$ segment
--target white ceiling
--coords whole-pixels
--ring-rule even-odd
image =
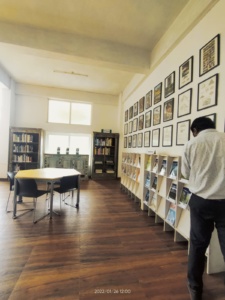
[[[135,74],[148,72],[150,64],[150,53],[164,33],[165,33],[189,0],[63,0],[47,0],[43,1],[33,0],[0,0],[0,63],[17,82],[31,84],[115,95],[119,94]]]

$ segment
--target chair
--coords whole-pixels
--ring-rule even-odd
[[[14,191],[14,172],[7,172],[7,176],[9,183],[9,194],[6,206],[6,210],[7,214],[8,212],[12,212],[8,210],[8,206],[10,197],[11,196],[11,192]]]
[[[59,193],[60,195],[60,208],[61,206],[61,200],[62,202],[63,200],[65,204],[75,208],[79,208],[79,204],[73,205],[64,201],[71,195],[70,194],[71,191],[72,193],[72,199],[74,195],[74,191],[78,189],[79,179],[79,177],[77,176],[66,176],[62,178],[61,178],[59,187],[54,188],[54,191]],[[66,193],[69,193],[66,197],[65,196]],[[64,198],[61,197],[64,195]]]
[[[33,210],[34,211],[33,216],[33,223],[37,223],[38,221],[42,219],[49,214],[50,213],[48,213],[36,220],[35,219],[36,206],[37,202],[37,198],[49,192],[48,190],[40,190],[38,189],[36,181],[33,179],[17,179],[18,194],[20,197],[24,197],[33,198],[34,207]]]

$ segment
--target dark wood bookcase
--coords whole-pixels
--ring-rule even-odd
[[[93,132],[93,146],[92,167],[92,171],[91,173],[92,179],[117,179],[118,161],[118,153],[119,137],[119,133],[109,133],[97,132]]]

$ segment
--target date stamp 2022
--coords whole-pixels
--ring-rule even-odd
[[[119,289],[113,288],[110,288],[106,289],[95,289],[94,292],[96,294],[131,294],[131,289]]]

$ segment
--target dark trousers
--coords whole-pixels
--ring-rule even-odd
[[[205,253],[210,242],[211,236],[215,226],[217,229],[218,236],[222,253],[225,261],[225,199],[221,200],[207,200],[200,197],[194,194],[193,193],[189,202],[190,210],[191,221],[190,238],[190,243],[188,263],[188,281],[191,287],[201,291],[203,288],[203,276],[205,261]]]

